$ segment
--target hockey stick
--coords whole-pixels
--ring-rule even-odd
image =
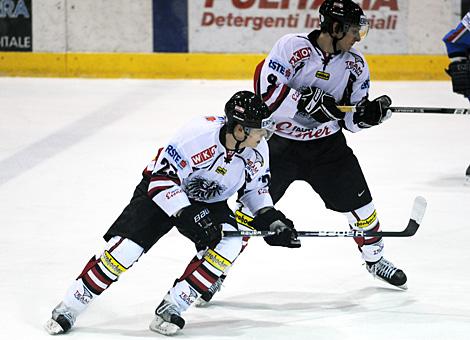
[[[360,230],[338,231],[298,231],[298,237],[409,237],[414,235],[417,231],[422,221],[423,216],[424,216],[427,204],[426,200],[423,197],[419,196],[415,198],[410,217],[407,227],[402,231],[364,231]],[[224,231],[224,237],[259,236],[268,236],[275,235],[275,232],[271,231],[263,231],[252,230],[248,231]]]
[[[465,115],[470,114],[470,109],[460,108],[450,108],[428,107],[390,107],[389,109],[394,113],[426,113],[449,114],[460,114]],[[359,112],[365,108],[360,106],[359,107],[353,106],[337,106],[343,112]]]

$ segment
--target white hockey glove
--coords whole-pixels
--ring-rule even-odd
[[[300,90],[301,96],[297,105],[297,109],[299,112],[303,112],[312,119],[320,123],[324,123],[330,121],[344,119],[345,114],[338,109],[336,105],[335,98],[321,89],[314,87],[307,87]]]
[[[264,237],[264,239],[270,246],[279,246],[291,248],[297,248],[301,247],[300,241],[297,237],[297,232],[294,227],[293,223],[290,219],[286,218],[284,214],[278,210],[273,208],[266,208],[268,209],[263,209],[256,215],[250,225],[257,230],[267,230],[274,231],[276,235]]]
[[[360,108],[355,112],[353,118],[353,122],[362,128],[367,128],[378,125],[391,117],[392,113],[390,109],[388,109],[391,105],[392,102],[389,96],[383,95],[371,101],[365,99],[356,105]]]

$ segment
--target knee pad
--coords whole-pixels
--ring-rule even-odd
[[[223,268],[222,272],[225,271],[225,268],[230,266],[237,257],[241,251],[243,243],[242,237],[224,237],[213,249],[209,249],[203,257],[208,261],[215,260]],[[231,225],[223,223],[222,227],[223,231],[236,231],[237,229]],[[208,257],[207,259],[208,254],[213,254]]]
[[[356,209],[350,212],[344,213],[348,219],[349,224],[352,229],[357,230],[364,230],[364,231],[373,229],[377,226],[379,222],[377,216],[375,208],[372,202],[371,202],[358,209]]]
[[[370,230],[379,231],[380,225],[375,208],[372,202],[371,202],[358,209],[345,213],[349,223],[351,229],[358,230],[368,231]],[[371,245],[381,241],[381,238],[375,237],[355,237],[354,239],[360,248],[365,245]]]
[[[100,257],[100,260],[105,269],[115,276],[118,277],[135,263],[140,257],[143,254],[144,250],[140,245],[126,238],[116,236],[110,239],[105,250]]]

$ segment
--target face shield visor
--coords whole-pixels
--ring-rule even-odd
[[[345,33],[349,32],[355,36],[355,37],[358,41],[362,41],[367,36],[369,29],[369,24],[366,16],[362,15],[361,16],[359,21],[359,25],[353,24],[345,24],[344,27],[344,31]]]
[[[244,127],[244,132],[248,135],[253,132],[254,133],[258,133],[262,135],[266,140],[269,140],[273,134],[275,130],[275,122],[273,118],[269,117],[264,119],[261,122],[261,126],[260,128],[256,128]]]

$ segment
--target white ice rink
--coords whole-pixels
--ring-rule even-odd
[[[355,134],[345,132],[349,144],[358,156],[372,192],[383,230],[399,230],[406,226],[414,196],[421,195],[428,200],[428,211],[415,237],[386,240],[386,257],[407,272],[409,291],[400,291],[372,278],[363,265],[353,239],[329,238],[303,239],[302,249],[294,250],[267,246],[261,239],[254,239],[233,268],[223,288],[209,308],[193,308],[184,315],[187,324],[178,339],[262,339],[369,340],[405,339],[416,340],[470,339],[470,186],[464,186],[464,173],[470,162],[470,116],[427,114],[397,114],[381,126]],[[105,247],[102,235],[128,202],[144,168],[159,146],[191,116],[223,113],[224,102],[238,89],[251,89],[252,81],[181,81],[0,78],[0,339],[52,339],[42,328],[52,309],[92,255]],[[155,308],[194,254],[194,247],[174,229],[164,237],[108,290],[100,296],[78,320],[72,332],[64,337],[79,340],[163,338],[147,329]],[[342,215],[328,211],[310,188],[301,182],[293,184],[278,206],[295,221],[298,230],[348,230],[347,222]],[[452,93],[450,82],[374,82],[371,89],[372,98],[385,92],[392,97],[395,106],[424,106],[469,107],[466,99]]]

